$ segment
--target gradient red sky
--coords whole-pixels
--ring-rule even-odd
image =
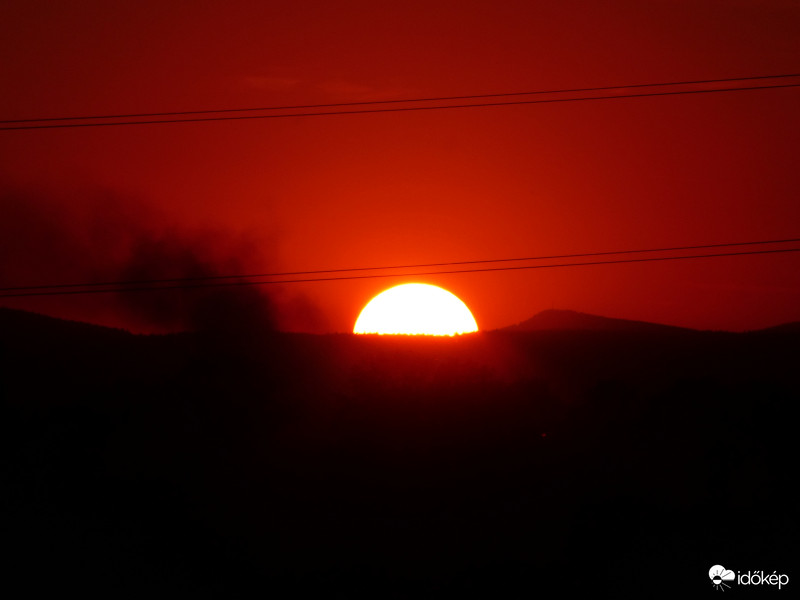
[[[444,111],[191,124],[0,132],[0,278],[5,286],[89,280],[122,272],[132,239],[182,240],[218,271],[300,270],[449,261],[796,237],[799,221],[800,90],[796,89]],[[800,72],[800,3],[793,0],[482,2],[135,2],[76,1],[64,3],[8,0],[0,6],[0,119],[186,110],[507,92]],[[446,287],[467,302],[483,330],[513,324],[551,307],[694,327],[742,330],[800,319],[800,256],[790,254],[648,264],[415,278]],[[281,329],[312,332],[349,331],[364,303],[387,286],[404,280],[381,280],[269,286]],[[147,318],[121,314],[110,298],[79,297],[2,301],[2,305],[148,330]],[[170,276],[173,265],[166,259],[154,276]]]

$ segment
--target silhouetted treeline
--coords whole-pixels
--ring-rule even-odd
[[[80,588],[82,595],[138,598],[151,593],[208,597],[267,594],[282,598],[314,593],[334,598],[521,597],[579,591],[636,597],[711,589],[706,573],[712,564],[793,572],[788,560],[796,531],[797,496],[793,483],[800,355],[798,334],[790,329],[740,334],[681,331],[496,331],[450,339],[291,335],[265,330],[146,336],[0,309],[0,401],[2,405],[2,540],[7,551],[6,585],[23,584],[34,594]]]

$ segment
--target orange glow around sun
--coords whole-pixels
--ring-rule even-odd
[[[467,306],[457,297],[450,292],[434,285],[413,283],[399,285],[384,291],[372,299],[361,312],[354,326],[354,333],[359,334],[377,333],[382,334],[418,334],[443,336],[467,333],[478,331],[477,323]]]

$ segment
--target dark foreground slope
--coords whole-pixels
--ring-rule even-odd
[[[193,334],[145,337],[0,309],[0,397],[2,404],[2,545],[13,558],[4,564],[4,585],[22,584],[33,594],[78,590],[85,596],[295,597],[307,591],[328,598],[522,597],[578,591],[630,596],[714,593],[706,573],[712,565],[793,573],[787,560],[797,535],[797,494],[793,490],[800,337],[792,330],[742,334],[640,331],[495,332],[454,339],[358,338],[351,336]]]

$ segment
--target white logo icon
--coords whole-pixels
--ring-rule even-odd
[[[724,588],[731,588],[726,582],[735,580],[735,573],[731,570],[726,570],[722,565],[714,565],[709,571],[709,576],[713,586],[717,589],[724,591]]]

